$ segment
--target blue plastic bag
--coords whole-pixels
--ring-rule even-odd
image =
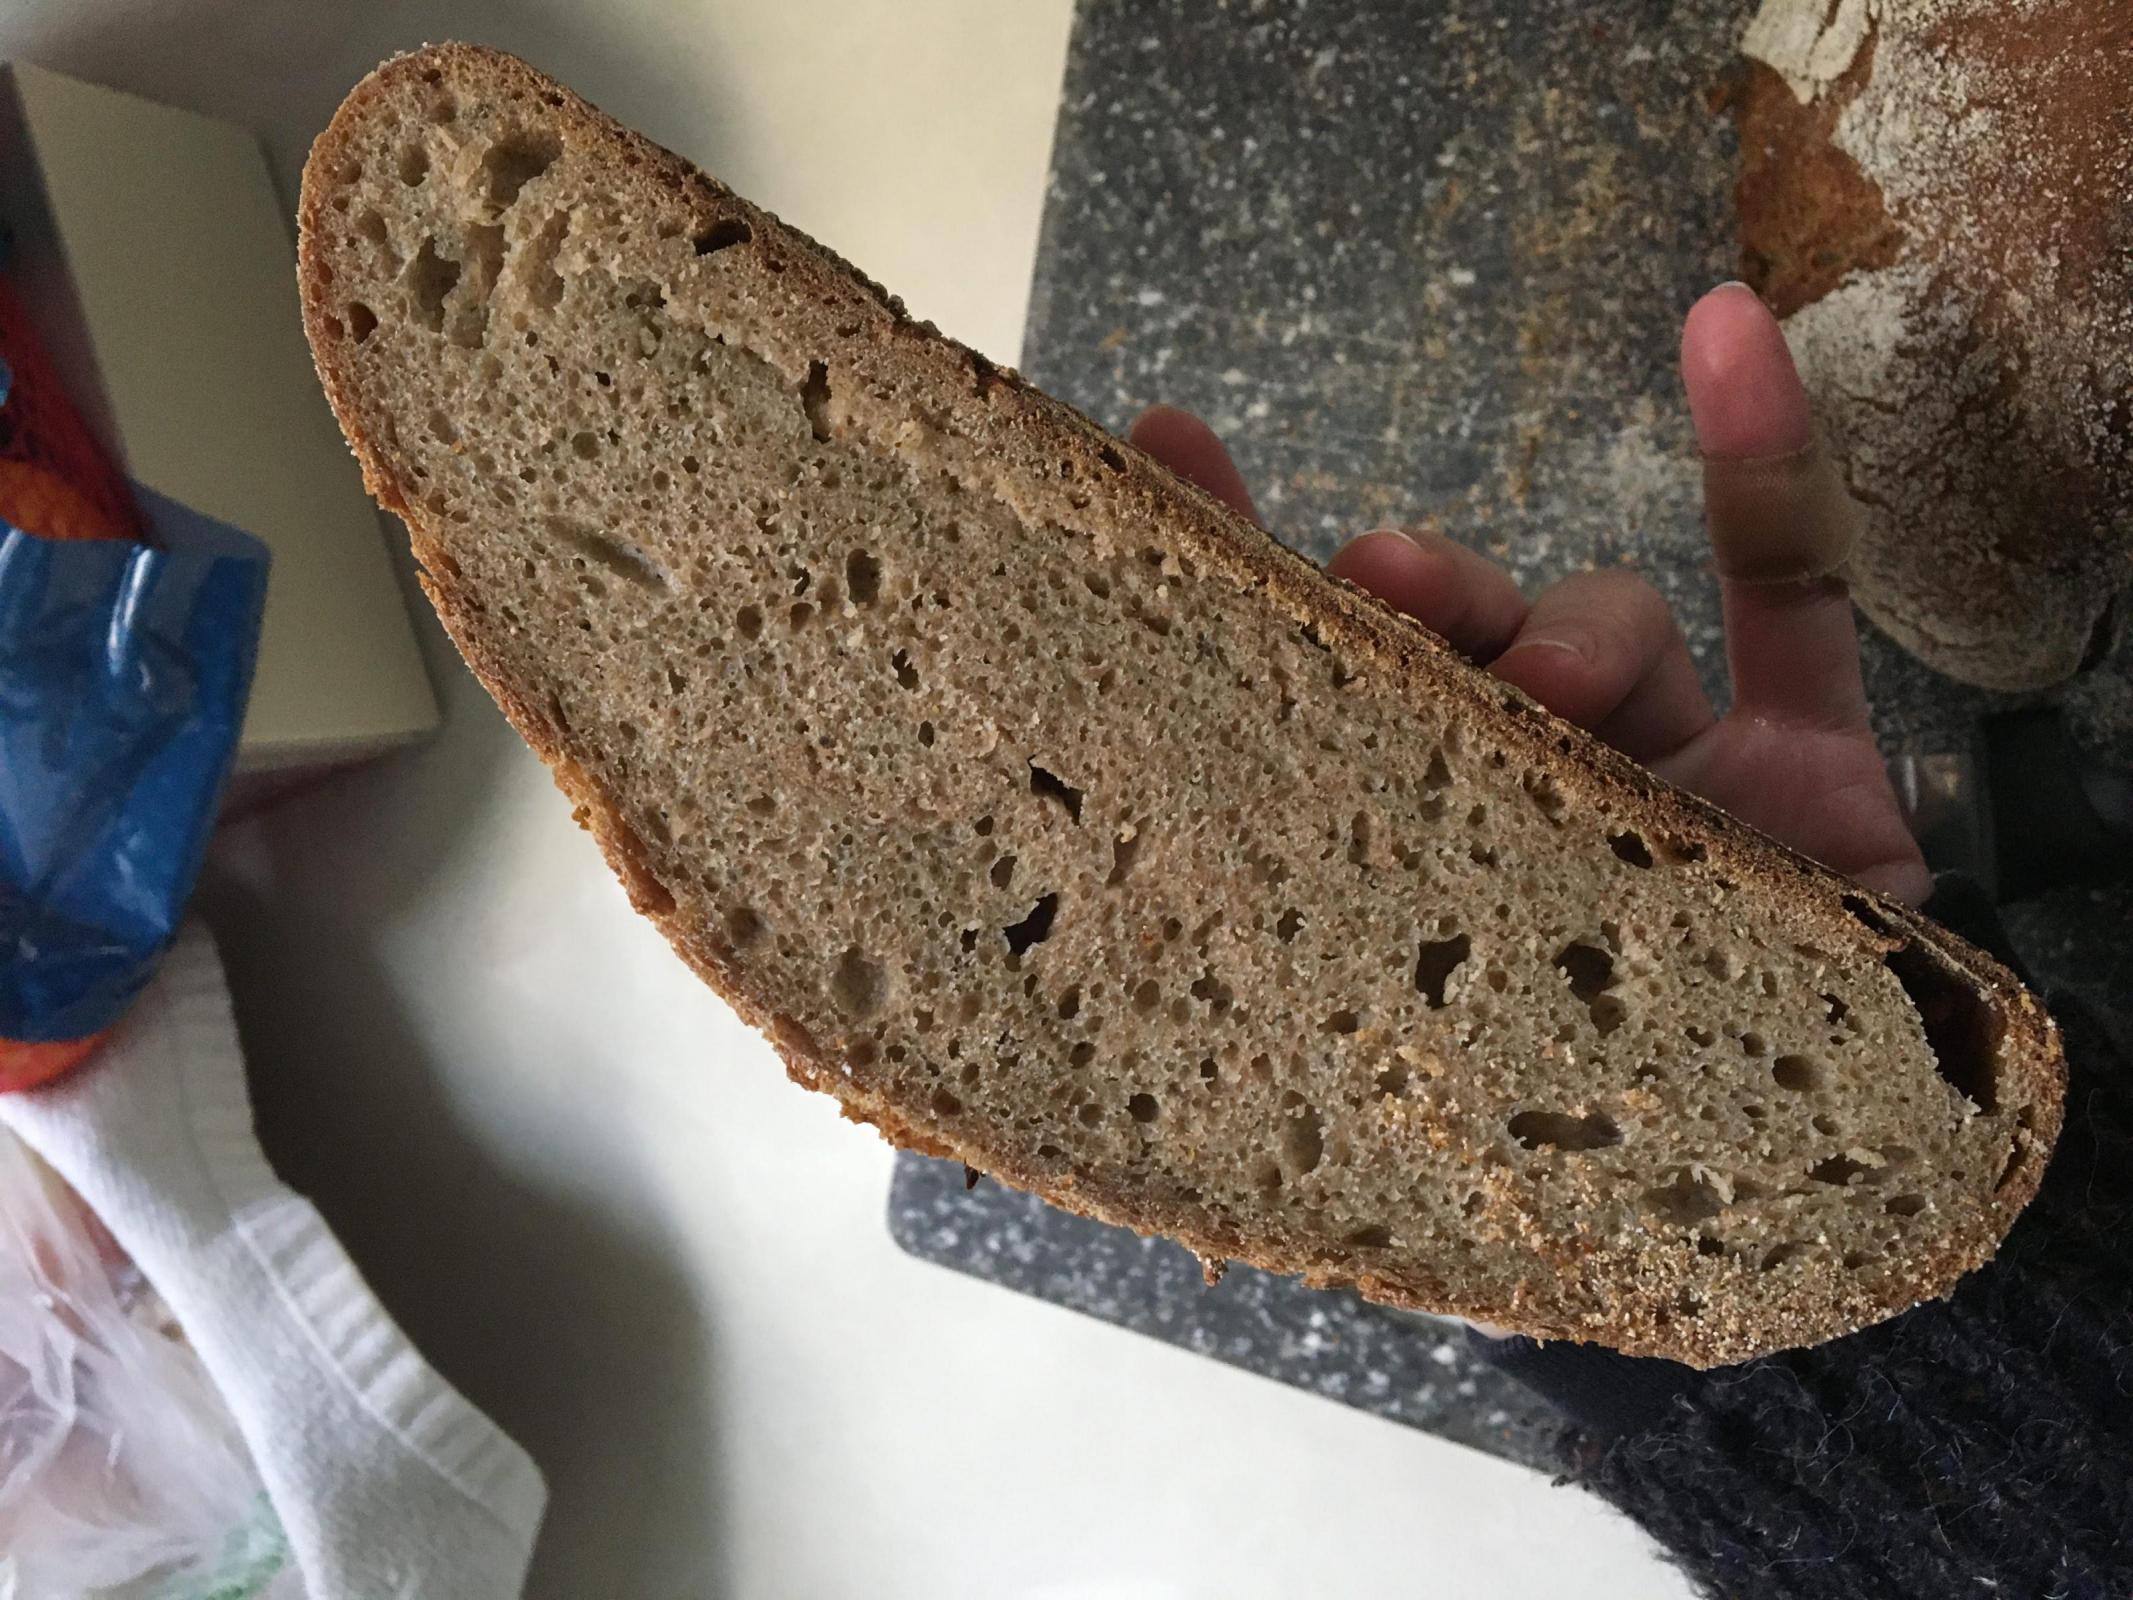
[[[176,931],[206,848],[237,744],[253,670],[268,570],[263,546],[152,494],[138,494],[161,548],[112,541],[50,542],[0,523],[0,1038],[34,1043],[83,1039],[101,1031],[124,1013]]]

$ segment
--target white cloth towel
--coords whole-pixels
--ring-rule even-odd
[[[241,1056],[219,958],[207,933],[195,924],[182,933],[159,973],[93,1060],[40,1091],[0,1095],[0,1118],[77,1190],[167,1303],[229,1404],[254,1458],[312,1600],[499,1600],[520,1594],[547,1492],[532,1459],[430,1368],[374,1298],[316,1211],[277,1180],[256,1142]]]

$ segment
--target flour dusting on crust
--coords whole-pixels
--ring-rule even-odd
[[[1852,576],[1862,605],[1904,644],[1952,675],[1999,688],[2042,686],[2077,670],[2116,595],[2133,581],[2133,450],[2129,450],[2128,396],[2133,394],[2133,9],[2111,0],[1767,0],[1743,41],[1747,53],[1784,81],[1751,87],[1743,109],[1743,147],[1765,184],[1753,206],[1743,179],[1743,233],[1752,261],[1780,228],[1798,264],[1805,240],[1835,260],[1789,309],[1788,331],[1873,524]],[[1840,202],[1829,198],[1830,173],[1858,188]],[[1838,152],[1810,170],[1816,139]],[[1870,242],[1861,221],[1869,213],[1883,231]]]

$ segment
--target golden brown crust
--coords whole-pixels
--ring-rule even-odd
[[[2063,1073],[2056,1030],[2038,1004],[1993,960],[1907,909],[1855,887],[1695,797],[1681,793],[1464,661],[1417,625],[1321,571],[1080,415],[905,314],[897,301],[847,264],[510,56],[449,44],[391,61],[357,87],[313,149],[301,197],[303,307],[322,381],[377,498],[407,522],[431,600],[473,670],[576,805],[639,908],[743,1018],[768,1034],[795,1080],[838,1097],[848,1116],[873,1123],[895,1143],[960,1160],[1082,1215],[1177,1237],[1206,1259],[1237,1259],[1324,1285],[1352,1285],[1381,1303],[1470,1315],[1547,1337],[1581,1338],[1704,1366],[1837,1335],[1948,1288],[1985,1259],[2037,1186],[2060,1119]],[[669,207],[679,200],[704,219],[745,218],[781,295],[823,335],[938,392],[942,408],[1006,461],[995,492],[1029,495],[1052,518],[1101,539],[1122,526],[1163,538],[1198,568],[1245,589],[1418,701],[1454,702],[1474,726],[1554,773],[1565,788],[1663,836],[1694,841],[1744,897],[1778,907],[1831,950],[1873,953],[1915,940],[1964,977],[2002,1018],[2003,1099],[2029,1104],[2025,1149],[2001,1185],[1984,1225],[1910,1261],[1908,1277],[1893,1290],[1824,1292],[1760,1312],[1669,1322],[1627,1297],[1602,1318],[1573,1321],[1534,1305],[1474,1302],[1433,1283],[1392,1279],[1357,1259],[1266,1232],[1243,1233],[1103,1181],[1036,1173],[1005,1139],[985,1128],[950,1125],[857,1083],[798,1022],[780,1015],[727,958],[717,930],[690,917],[650,872],[617,798],[566,753],[562,731],[524,697],[484,639],[479,598],[464,589],[422,507],[399,479],[390,445],[369,432],[334,312],[327,194],[358,126],[404,87],[431,74],[538,101],[571,138],[608,153],[618,191]],[[1100,505],[1013,473],[1016,456],[1071,464],[1080,481],[1105,485]],[[1563,1270],[1601,1272],[1606,1261],[1561,1262]]]

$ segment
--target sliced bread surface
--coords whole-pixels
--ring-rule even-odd
[[[960,1160],[1067,1207],[1386,1302],[1709,1365],[1842,1334],[1938,1294],[1987,1257],[2037,1185],[2061,1116],[2057,1033],[2033,998],[1984,954],[1649,776],[1002,369],[937,334],[831,254],[509,56],[446,45],[392,61],[356,88],[313,151],[302,192],[302,299],[323,382],[377,497],[406,522],[436,609],[469,663],[578,806],[641,911],[780,1052],[792,1074],[903,1144]]]

